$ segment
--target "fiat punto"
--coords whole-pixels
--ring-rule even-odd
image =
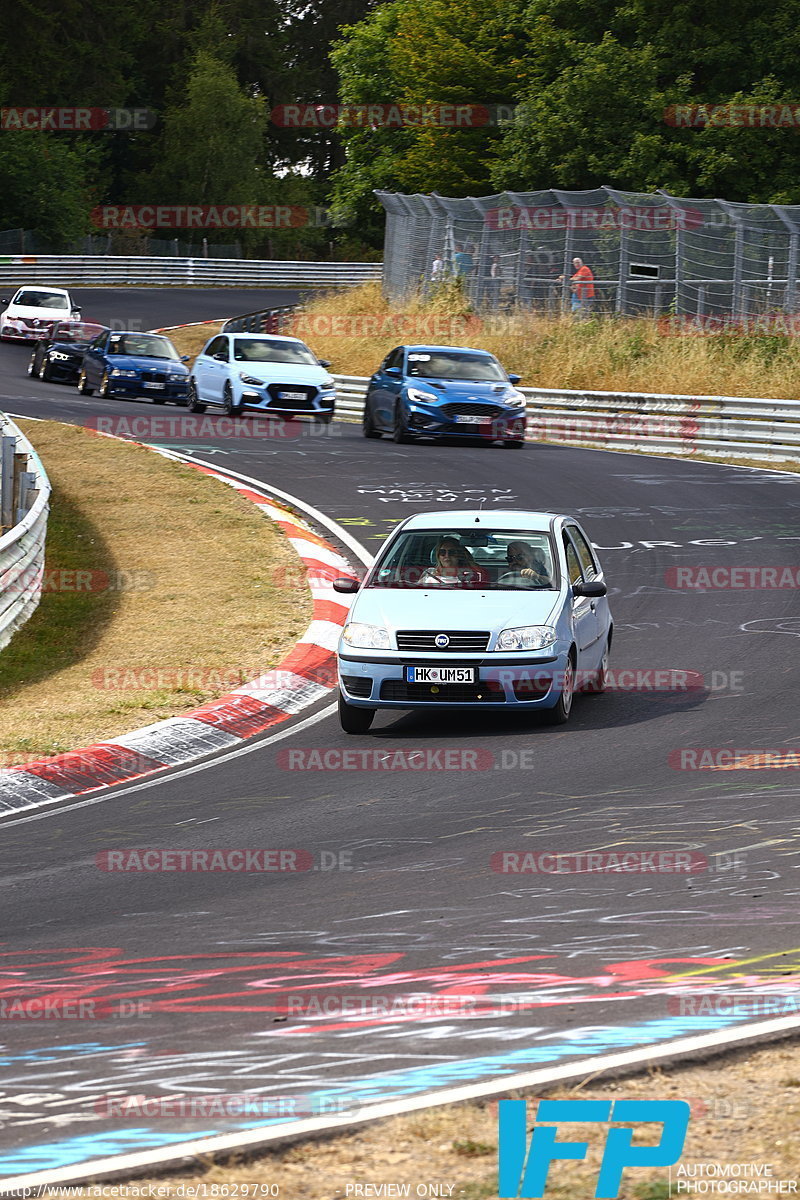
[[[469,510],[419,514],[408,519],[393,531],[363,582],[338,578],[333,585],[337,593],[357,592],[338,645],[339,709],[342,728],[348,733],[367,732],[378,708],[415,709],[484,709],[542,710],[554,724],[568,721],[575,690],[604,691],[613,629],[602,569],[587,534],[572,516],[542,512]]]

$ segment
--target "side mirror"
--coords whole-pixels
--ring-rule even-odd
[[[354,594],[359,590],[360,584],[360,580],[350,577],[338,577],[333,580],[333,590],[338,593],[347,594]]]
[[[516,386],[521,380],[521,376],[513,373],[509,373],[508,377],[512,385]]]
[[[186,362],[190,361],[190,356],[188,355],[183,355],[182,354],[181,359],[182,362]]]
[[[331,367],[332,363],[328,360],[317,360],[319,361],[319,365],[325,368]]]
[[[213,355],[214,360],[225,362],[229,361],[227,353],[223,352],[218,352]]]
[[[601,581],[593,580],[595,581],[578,582],[572,586],[573,595],[578,597],[597,598],[607,595],[607,585]]]
[[[389,367],[384,370],[384,374],[392,378],[402,378],[402,372],[399,367]]]
[[[72,311],[72,315],[71,313],[73,319],[79,319],[82,312],[81,308],[75,307]]]

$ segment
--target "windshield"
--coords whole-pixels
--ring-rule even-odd
[[[18,294],[14,302],[18,305],[33,308],[43,308],[69,311],[70,305],[66,296],[60,293],[43,290],[26,289]]]
[[[273,338],[255,339],[235,338],[233,345],[234,360],[242,362],[295,364],[302,365],[319,366],[318,361],[308,347],[302,342]]]
[[[121,334],[112,336],[109,340],[108,353],[112,355],[126,355],[138,357],[147,357],[173,361],[180,361],[178,354],[170,342],[165,338],[143,334]]]
[[[410,532],[401,535],[376,562],[366,583],[366,587],[389,588],[445,587],[489,590],[555,590],[560,586],[549,534],[543,531],[509,530],[505,529],[461,530],[451,528]]]
[[[493,356],[454,352],[433,351],[419,352],[414,351],[408,353],[408,376],[454,380],[496,382],[509,383],[508,378],[500,365]]]
[[[67,322],[55,325],[52,329],[51,337],[55,341],[71,343],[76,342],[89,342],[105,331],[105,327],[96,324],[81,322]]]

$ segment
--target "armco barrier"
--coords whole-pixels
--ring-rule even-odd
[[[0,413],[0,435],[2,447],[2,473],[0,477],[0,491],[3,497],[3,519],[11,527],[0,538],[0,649],[7,645],[16,630],[32,615],[40,600],[44,569],[44,558],[50,491],[50,483],[39,459],[29,441],[11,420]]]
[[[300,261],[146,257],[138,256],[18,256],[0,256],[0,289],[10,289],[24,284],[43,283],[65,286],[97,286],[130,285],[201,287],[324,288],[350,287],[382,278],[382,263],[312,262]]]
[[[527,399],[528,426],[526,439],[601,448],[667,452],[688,455],[707,453],[721,457],[739,456],[769,460],[800,460],[800,401],[735,397],[638,394],[521,388]],[[346,419],[362,418],[367,378],[337,375],[337,415]]]

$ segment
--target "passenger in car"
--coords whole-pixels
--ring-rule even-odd
[[[441,585],[479,587],[486,586],[490,580],[488,570],[477,564],[469,550],[457,539],[451,536],[440,538],[436,547],[435,565],[425,570],[420,578],[420,586]]]

